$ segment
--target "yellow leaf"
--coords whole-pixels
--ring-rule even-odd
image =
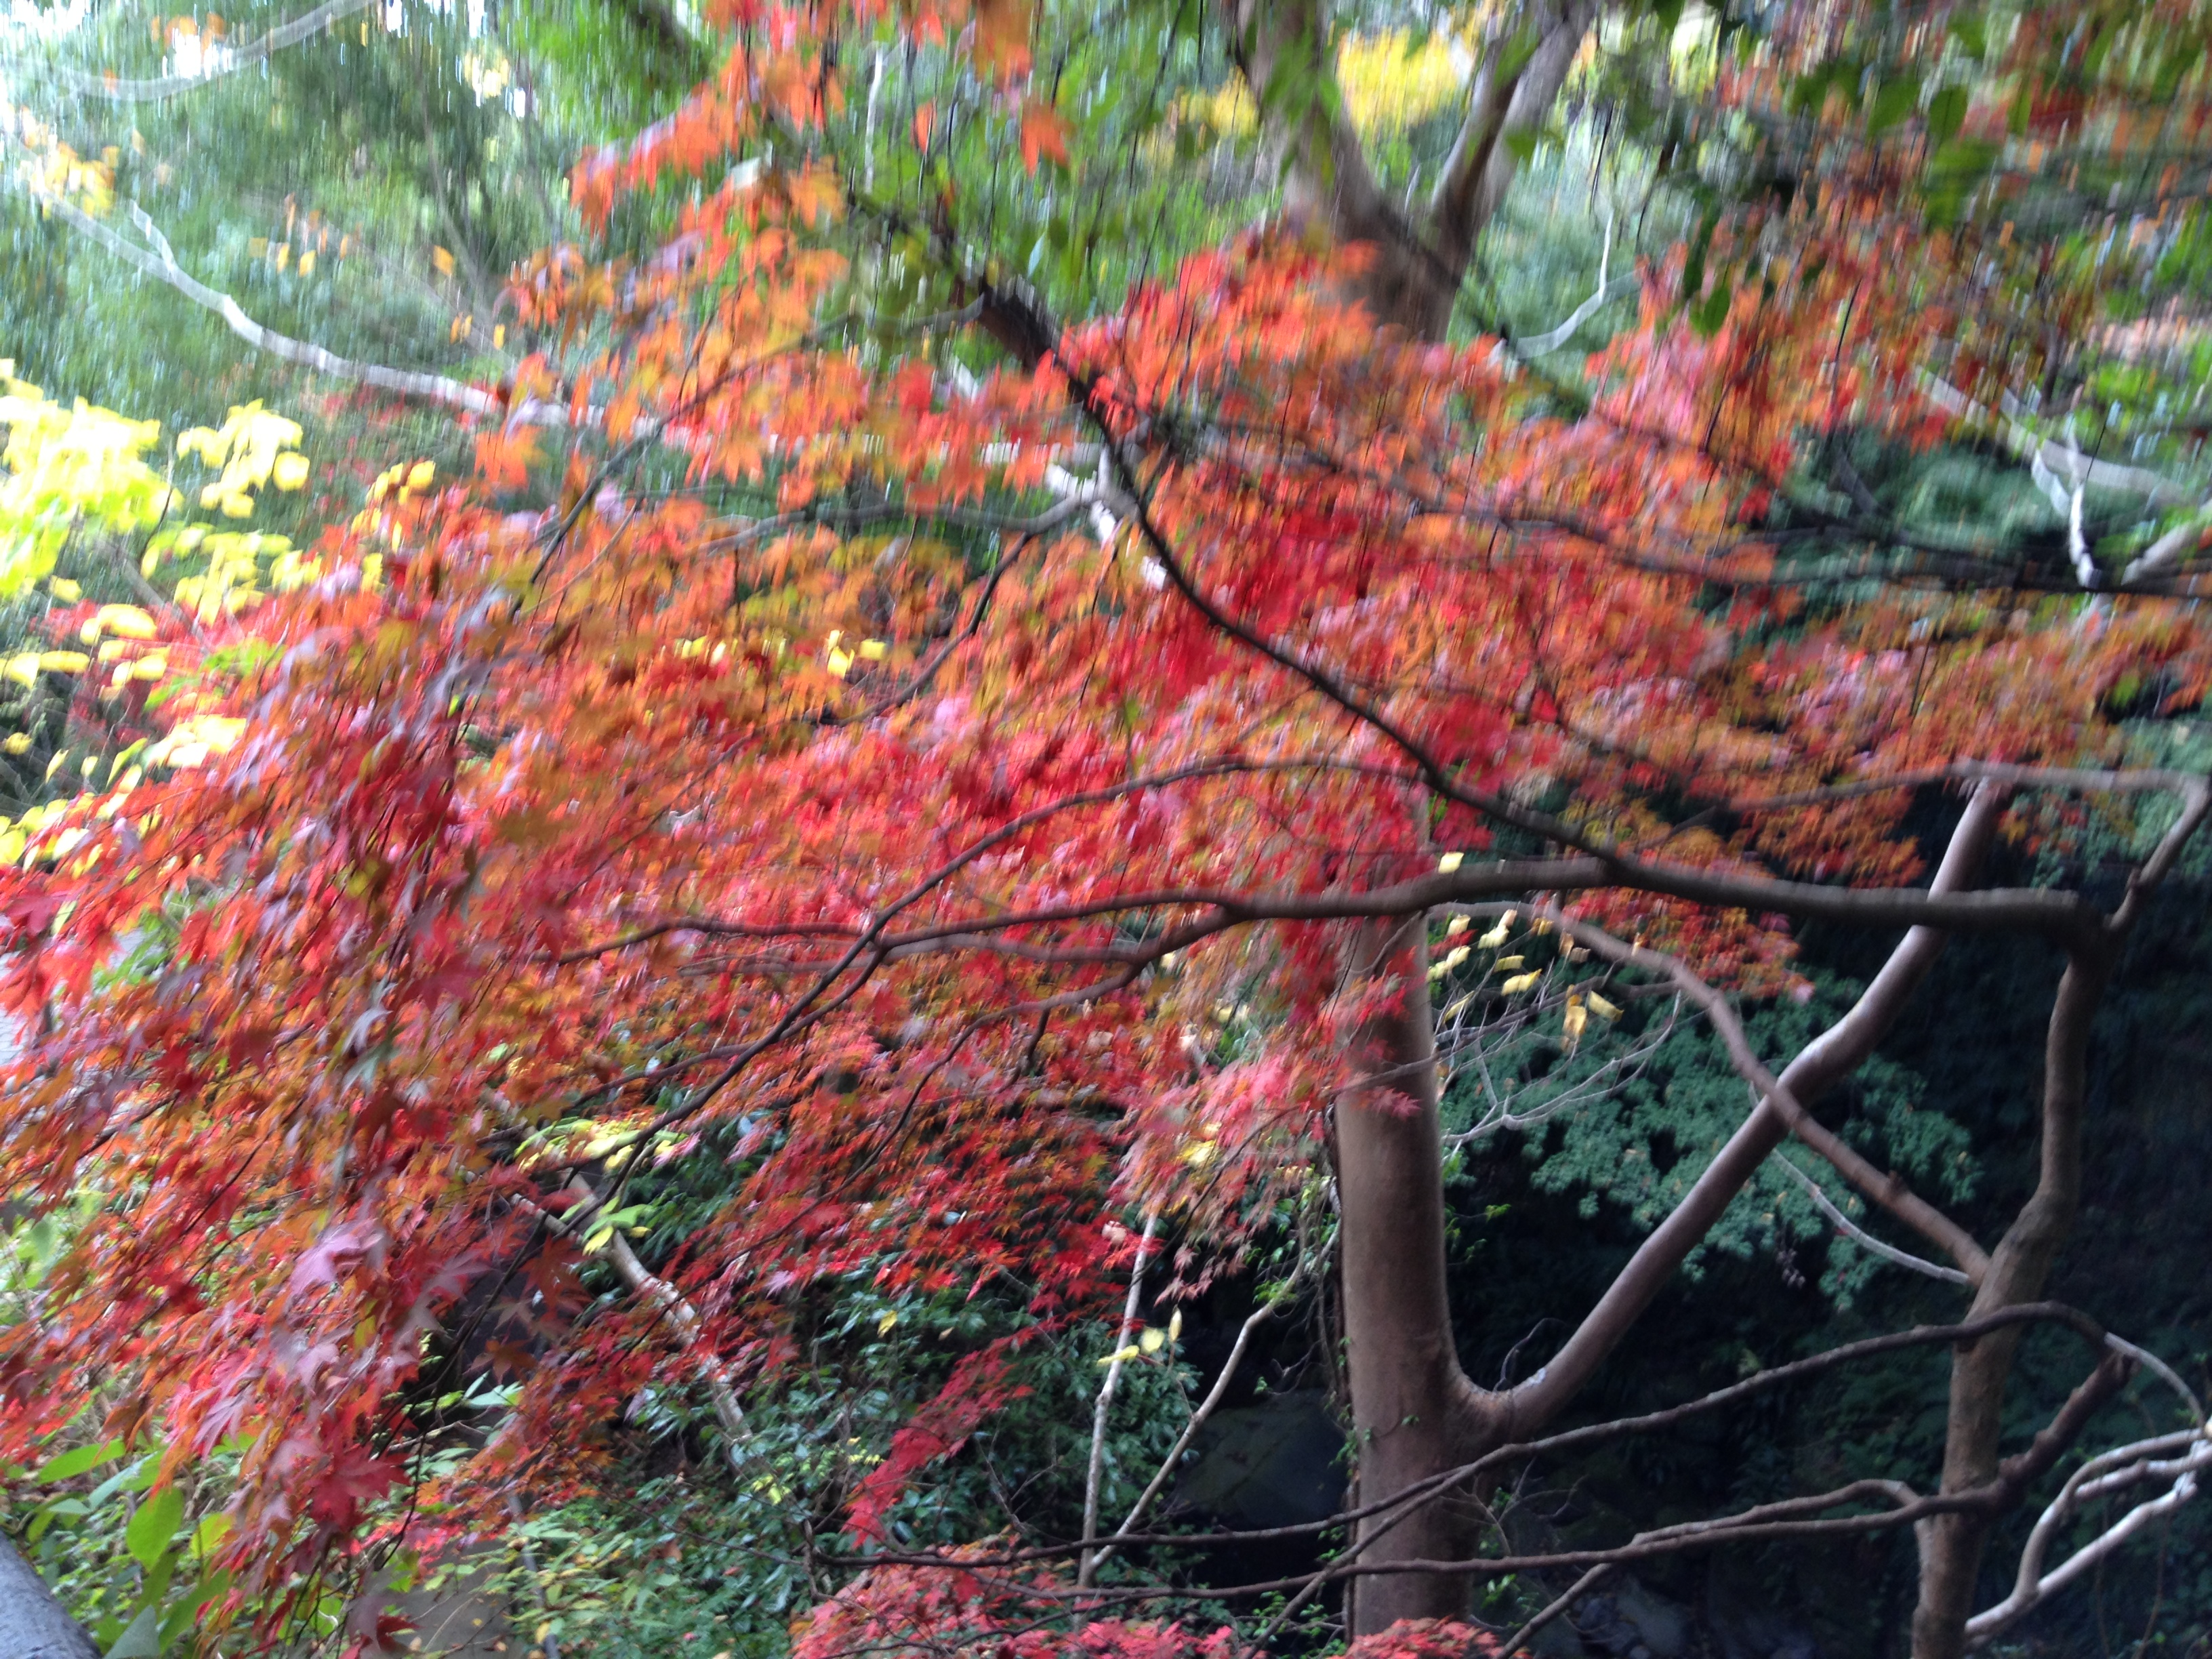
[[[50,580],[49,586],[53,597],[66,603],[75,603],[82,598],[81,584],[72,580],[55,576]]]
[[[432,263],[440,273],[450,276],[455,271],[455,260],[453,255],[442,246],[434,246],[431,251]]]
[[[1492,966],[1500,970],[1518,969],[1523,966],[1525,959],[1523,956],[1517,954],[1498,957]]]
[[[1478,943],[1482,949],[1493,950],[1504,944],[1510,933],[1516,914],[1514,910],[1507,910],[1500,918],[1493,928],[1481,937]]]
[[[69,757],[69,751],[65,749],[58,751],[51,758],[45,775],[46,781],[50,781]]]
[[[1449,920],[1446,928],[1447,937],[1455,937],[1465,931],[1468,926],[1468,919],[1463,915],[1455,915]]]
[[[1141,1350],[1133,1344],[1126,1346],[1103,1358],[1097,1362],[1101,1367],[1109,1367],[1116,1364],[1141,1357]]]
[[[41,671],[74,673],[81,672],[90,665],[91,659],[82,652],[56,650],[40,653],[39,663]]]
[[[1437,866],[1439,872],[1445,873],[1455,872],[1461,866],[1465,854],[1457,851],[1446,854],[1439,859]]]
[[[305,276],[312,275],[315,268],[317,261],[317,252],[311,249],[301,253],[298,262],[298,271],[301,276]]]
[[[8,659],[3,672],[6,678],[15,681],[27,687],[35,687],[39,671],[37,653],[21,653]]]
[[[1172,1313],[1167,1332],[1168,1341],[1174,1342],[1179,1340],[1182,1321],[1182,1310],[1178,1309]]]
[[[864,660],[880,661],[885,659],[888,653],[888,647],[885,641],[870,639],[862,641],[858,648],[858,653]]]
[[[1139,1339],[1139,1346],[1143,1353],[1149,1355],[1158,1352],[1164,1345],[1167,1340],[1166,1334],[1160,1329],[1149,1328],[1143,1331]]]
[[[1589,994],[1587,1000],[1589,1008],[1607,1020],[1613,1020],[1620,1018],[1621,1010],[1601,995],[1593,993]]]
[[[1579,998],[1571,998],[1564,1014],[1564,1029],[1570,1049],[1577,1045],[1586,1025],[1588,1012]]]
[[[21,861],[27,847],[27,839],[21,830],[10,830],[0,835],[0,864],[15,865]]]
[[[33,744],[33,739],[30,732],[18,732],[9,735],[4,741],[0,741],[0,751],[10,755],[19,755],[27,752]]]
[[[294,453],[287,453],[277,457],[272,466],[272,479],[277,489],[292,492],[300,489],[306,483],[309,471],[309,463],[305,456]]]
[[[896,1310],[893,1310],[884,1314],[878,1321],[876,1327],[878,1335],[886,1334],[897,1324],[900,1316]]]
[[[153,654],[141,659],[133,665],[131,672],[133,678],[149,682],[159,679],[166,672],[167,665],[165,657],[160,654]]]
[[[1514,975],[1502,982],[1501,990],[1507,994],[1516,994],[1533,988],[1541,977],[1540,972],[1534,971]]]
[[[419,491],[428,489],[435,477],[435,468],[434,463],[425,459],[414,464],[407,471],[404,486],[412,490]]]
[[[119,635],[134,640],[152,640],[158,634],[158,626],[154,617],[143,609],[135,605],[112,604],[101,605],[94,619],[98,624]]]

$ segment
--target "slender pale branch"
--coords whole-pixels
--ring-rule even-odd
[[[741,1467],[750,1430],[727,1369],[705,1342],[699,1312],[674,1285],[643,1267],[618,1228],[610,1229],[607,1246],[609,1259],[630,1291],[653,1306],[687,1356],[697,1365],[726,1441],[726,1455],[733,1467]],[[557,1235],[580,1242],[591,1230],[579,1220],[603,1210],[604,1200],[580,1176],[572,1176],[567,1189],[576,1201],[564,1212],[535,1204],[528,1205]]]
[[[1224,1398],[1256,1330],[1291,1298],[1307,1266],[1303,1261],[1292,1279],[1251,1313],[1242,1324],[1230,1353],[1206,1397],[1194,1412],[1153,1477],[1132,1506],[1117,1529],[1117,1534],[1129,1534],[1178,1467],[1185,1451]],[[1093,1571],[1114,1553],[1114,1546],[1109,1545],[1099,1549],[1091,1562]]]
[[[1131,1339],[1139,1316],[1145,1267],[1158,1223],[1158,1211],[1147,1213],[1136,1251],[1118,1336],[1096,1400],[1093,1430],[1087,1466],[1083,1535],[1086,1544],[1096,1537],[1103,1472],[1105,1442],[1111,1408]],[[1080,1559],[1077,1580],[1079,1586],[1090,1587],[1103,1556],[1086,1548]]]
[[[337,378],[442,404],[478,416],[509,416],[507,406],[492,392],[442,375],[394,368],[342,357],[319,346],[278,333],[251,318],[232,296],[204,285],[182,269],[142,211],[132,210],[157,243],[156,248],[142,247],[61,196],[33,189],[32,199],[102,248],[221,317],[232,332],[252,346],[280,359]],[[564,408],[532,398],[512,411],[512,418],[526,424],[565,425],[568,420]]]
[[[380,0],[326,0],[324,4],[249,41],[223,45],[220,62],[210,63],[196,72],[143,78],[126,78],[57,67],[35,66],[35,72],[79,94],[122,103],[159,101],[174,98],[266,60],[275,52],[304,40],[348,15],[375,7]],[[17,71],[34,67],[19,58],[5,66]]]
[[[1773,1160],[1805,1190],[1813,1203],[1843,1234],[1871,1254],[1900,1267],[1946,1282],[1964,1285],[1971,1282],[1966,1273],[1911,1255],[1874,1237],[1856,1224],[1837,1205],[1816,1180],[1784,1158]]]

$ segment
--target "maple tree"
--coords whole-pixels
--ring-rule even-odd
[[[28,1321],[0,1333],[7,1449],[24,1462],[77,1416],[88,1376],[122,1400],[101,1437],[164,1434],[155,1485],[219,1449],[237,1462],[215,1614],[305,1581],[378,1529],[424,1548],[500,1522],[505,1496],[588,1485],[611,1424],[650,1385],[702,1389],[742,1467],[747,1391],[772,1389],[812,1286],[1018,1294],[1028,1323],[967,1353],[854,1492],[842,1588],[797,1628],[796,1650],[1228,1654],[1341,1586],[1356,1654],[1468,1651],[1472,1586],[1544,1565],[1593,1573],[1690,1548],[1914,1528],[1921,1558],[1914,1653],[1942,1659],[1996,1636],[2186,1497],[2208,1455],[2203,1414],[2071,1466],[2003,1601],[1975,1598],[1991,1529],[2055,1477],[2099,1407],[2161,1361],[2042,1297],[2078,1205],[2089,1018],[2131,930],[2212,808],[2204,776],[2144,762],[2141,720],[2195,707],[2209,669],[2193,601],[2199,511],[2177,485],[2117,528],[2092,515],[2118,476],[2009,388],[2056,382],[2104,306],[2111,269],[2021,222],[2099,165],[2141,171],[2124,135],[2151,90],[2170,106],[2148,153],[2202,138],[2194,8],[2016,16],[1813,10],[1709,43],[1700,73],[1791,186],[1729,196],[1638,280],[1639,317],[1563,384],[1514,337],[1454,328],[1487,224],[1601,25],[1581,0],[1493,19],[1424,215],[1395,204],[1323,55],[1319,9],[1255,0],[1217,20],[1285,184],[1278,219],[1187,256],[1091,314],[1061,316],[939,165],[944,146],[994,142],[1026,178],[1066,179],[1080,133],[1036,64],[1024,8],[726,7],[729,58],[673,117],[578,167],[574,198],[594,224],[675,177],[698,180],[665,246],[632,263],[556,249],[517,271],[515,316],[546,348],[474,400],[472,480],[403,458],[265,599],[211,606],[204,584],[158,621],[179,682],[137,773],[41,807],[0,883],[9,1006],[30,1030],[0,1152],[10,1193],[70,1217]],[[1955,1322],[1881,1340],[1952,1352],[1945,1465],[1928,1492],[1875,1478],[1583,1553],[1484,1553],[1488,1500],[1508,1472],[1595,1425],[1547,1436],[1662,1286],[1792,1136],[1970,1292]],[[1090,1509],[1083,1536],[904,1549],[890,1522],[908,1490],[1018,1393],[1025,1346],[1097,1321],[1120,1331],[1099,1401],[1144,1354],[1134,1276],[1203,1285],[1297,1217],[1329,1217],[1357,1466],[1342,1546],[1253,1630],[1221,1632],[1152,1605],[1181,1592],[1127,1565],[1162,1536]],[[1439,1020],[1518,1019],[1595,1066],[1625,1006],[1656,989],[1711,1024],[1753,1103],[1737,1132],[1528,1382],[1484,1390],[1461,1370],[1446,1304]],[[1950,935],[1993,932],[2057,945],[2036,1186],[1991,1246],[1810,1110],[1876,1048]],[[1928,533],[1858,489],[1810,485],[1851,433],[1927,446],[1963,418],[1992,423],[2068,503],[2057,556]],[[436,1482],[416,1478],[411,1389],[473,1295],[522,1388],[488,1445]],[[1848,1014],[1794,1057],[1756,1053],[1734,999],[1796,994],[1795,923],[1904,933]],[[2123,896],[1977,882],[2001,832],[2062,844],[2095,799],[2138,847]],[[937,50],[964,98],[855,127],[851,44],[872,30]],[[2002,1455],[2009,1369],[2031,1324],[2070,1329],[2094,1356],[2081,1386],[2027,1449]],[[667,1260],[645,1262],[623,1237],[629,1186],[687,1160],[727,1168],[720,1197]],[[2142,1503],[2055,1559],[2090,1486]],[[1933,875],[1908,810],[1948,788],[1953,822]],[[1680,1413],[1731,1404],[1857,1349],[1756,1376]],[[632,1295],[584,1317],[580,1274],[604,1261]],[[2180,441],[2149,429],[2136,460],[2186,477]],[[394,1634],[368,1596],[346,1633],[365,1645]],[[861,314],[902,280],[915,307]]]

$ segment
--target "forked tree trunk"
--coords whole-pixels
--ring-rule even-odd
[[[1352,1060],[1366,1084],[1337,1103],[1334,1146],[1341,1226],[1340,1242],[1359,1505],[1371,1505],[1546,1426],[1577,1394],[1790,1130],[1771,1103],[1760,1103],[1536,1379],[1496,1394],[1473,1385],[1457,1363],[1446,1293],[1439,1088],[1425,963],[1425,918],[1355,933],[1346,969],[1395,983],[1399,998],[1358,1034]],[[1931,929],[1911,929],[1846,1016],[1794,1059],[1779,1081],[1801,1103],[1812,1103],[1863,1062],[1923,982],[1945,941]],[[1478,1494],[1462,1488],[1400,1518],[1368,1521],[1358,1537],[1363,1562],[1468,1559],[1480,1533]],[[1424,1572],[1364,1576],[1354,1582],[1348,1619],[1354,1635],[1374,1634],[1401,1619],[1464,1616],[1472,1603],[1472,1575]],[[1970,886],[2002,814],[2003,793],[1984,787],[1968,805],[1930,887],[1942,893]]]
[[[2047,1029],[2039,1182],[1990,1259],[1967,1318],[2039,1299],[2078,1212],[2081,1177],[2081,1129],[2087,1091],[2087,1058],[2091,1024],[2112,966],[2107,951],[2075,951],[2060,982]],[[1954,1355],[1942,1490],[1949,1494],[1983,1486],[1998,1474],[2005,1390],[2025,1327],[2014,1327],[1963,1347]],[[1960,1659],[1993,1516],[1972,1511],[1936,1516],[1921,1529],[1921,1583],[1912,1625],[1912,1659]]]

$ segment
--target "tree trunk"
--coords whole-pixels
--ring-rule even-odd
[[[2040,1297],[2078,1211],[2081,1183],[2081,1128],[2087,1090],[2087,1055],[2092,1021],[2112,966],[2109,952],[2076,951],[2060,982],[2048,1026],[2039,1183],[1996,1250],[1967,1317],[1977,1317]],[[1954,1354],[1942,1491],[1949,1494],[1984,1486],[1997,1475],[2004,1395],[2024,1326],[1980,1339]],[[1912,1659],[1960,1659],[1992,1516],[1980,1510],[1934,1516],[1921,1530],[1921,1588],[1912,1624]]]
[[[1461,1461],[1462,1398],[1468,1391],[1456,1359],[1447,1299],[1438,1082],[1425,964],[1425,918],[1416,916],[1399,925],[1376,924],[1355,934],[1353,975],[1386,979],[1399,990],[1398,1001],[1359,1032],[1352,1059],[1364,1083],[1337,1103],[1334,1124],[1345,1328],[1357,1464],[1354,1493],[1361,1504],[1389,1498]],[[1462,1496],[1360,1524],[1362,1561],[1467,1559],[1479,1537],[1469,1503]],[[1355,1580],[1351,1622],[1356,1634],[1376,1632],[1401,1619],[1462,1617],[1469,1607],[1470,1582],[1463,1577],[1429,1572]]]
[[[0,1659],[99,1659],[99,1649],[84,1629],[70,1615],[10,1541],[0,1537]]]

